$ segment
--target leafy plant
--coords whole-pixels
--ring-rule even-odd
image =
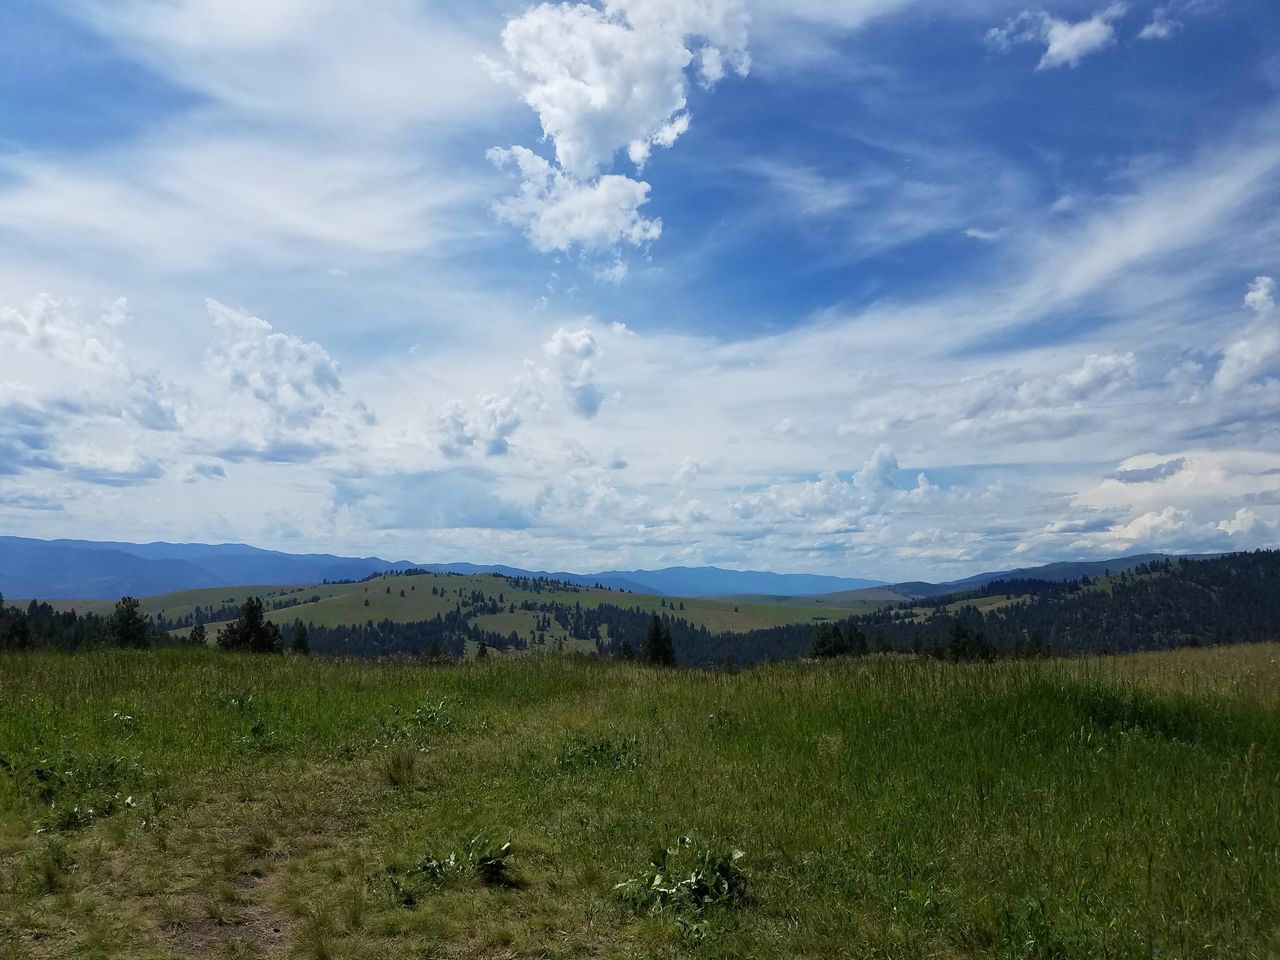
[[[38,750],[25,755],[0,756],[0,769],[14,780],[20,792],[47,810],[40,831],[79,829],[101,817],[109,816],[121,809],[134,806],[133,796],[125,796],[128,785],[141,783],[147,774],[137,759],[114,755],[106,758],[63,750],[56,753]]]
[[[650,862],[651,870],[642,876],[621,882],[614,889],[618,896],[636,911],[652,914],[667,912],[700,914],[712,907],[739,906],[746,898],[747,877],[739,865],[744,853],[734,847],[726,851],[706,848],[695,849],[690,837],[681,836],[673,846],[656,848]]]
[[[476,880],[486,887],[514,886],[515,882],[509,872],[508,863],[512,849],[511,841],[500,844],[484,835],[477,835],[471,839],[461,851],[452,851],[442,856],[428,855],[406,871],[388,870],[388,877],[394,897],[405,906],[414,906],[426,894],[442,886]]]

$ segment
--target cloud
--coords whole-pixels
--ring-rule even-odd
[[[620,243],[639,245],[658,238],[662,222],[641,217],[636,211],[647,200],[649,184],[608,172],[621,151],[641,170],[655,148],[670,148],[689,129],[688,74],[692,65],[702,86],[708,90],[725,76],[726,67],[741,75],[748,73],[747,16],[743,0],[605,0],[602,7],[579,3],[540,3],[507,23],[502,38],[507,63],[490,65],[495,75],[512,84],[539,119],[544,137],[554,145],[554,164],[519,146],[489,151],[493,163],[515,165],[525,181],[518,194],[500,201],[495,207],[498,217],[521,228],[538,251],[608,248]]]
[[[961,415],[951,421],[948,430],[955,435],[1009,431],[1020,437],[1070,435],[1085,427],[1096,415],[1096,402],[1118,390],[1133,378],[1137,360],[1133,353],[1088,354],[1079,367],[1057,375],[1017,379],[1006,374],[993,374],[962,383],[960,393],[947,398],[946,406]]]
[[[991,28],[986,35],[987,43],[997,50],[1006,51],[1016,44],[1045,44],[1045,51],[1037,66],[1038,71],[1065,66],[1074,68],[1086,56],[1113,44],[1115,40],[1114,22],[1127,13],[1127,4],[1114,3],[1084,21],[1071,22],[1057,18],[1042,10],[1026,10],[1010,19],[1004,26]]]
[[[589,419],[598,413],[603,397],[603,392],[595,379],[593,360],[600,353],[596,337],[587,329],[571,331],[560,327],[543,346],[543,352],[552,362],[552,375],[559,383],[572,410],[580,416]]]
[[[669,147],[688,128],[686,70],[695,57],[689,42],[701,46],[700,73],[704,85],[711,86],[723,75],[726,59],[734,70],[745,75],[750,64],[746,52],[746,12],[740,0],[697,0],[685,3],[664,0],[607,0],[602,10],[582,3],[541,3],[508,23],[502,35],[511,70],[510,76],[527,104],[537,113],[545,136],[554,143],[558,166],[571,177],[585,182],[610,165],[616,152],[626,147],[631,161],[641,166],[654,146]]]
[[[591,250],[607,250],[621,243],[640,246],[657,239],[662,231],[662,220],[642,217],[638,209],[648,201],[649,184],[618,175],[606,175],[589,182],[579,181],[556,169],[544,159],[525,147],[489,150],[489,160],[500,166],[515,165],[524,179],[517,194],[502,199],[495,204],[494,213],[502,220],[523,230],[533,247],[540,252],[567,251],[576,245]],[[616,278],[619,261],[608,268]]]
[[[1186,466],[1186,458],[1178,457],[1150,467],[1122,469],[1116,471],[1108,477],[1121,483],[1150,483],[1160,481],[1176,475]]]
[[[1270,276],[1259,276],[1251,284],[1244,299],[1245,306],[1255,314],[1254,322],[1224,348],[1219,367],[1212,381],[1213,387],[1220,391],[1235,390],[1260,375],[1272,372],[1280,363],[1280,313],[1275,304],[1275,281]]]
[[[451,459],[463,456],[469,449],[478,448],[487,456],[498,457],[507,455],[510,449],[510,438],[523,422],[515,398],[493,394],[483,394],[477,398],[475,405],[469,410],[457,401],[450,402],[438,416],[439,448],[444,455]]]
[[[67,459],[66,446],[86,437],[130,447],[139,441],[137,430],[171,432],[180,429],[181,391],[155,374],[138,369],[128,355],[120,334],[129,321],[128,305],[122,298],[94,306],[41,294],[19,307],[0,306],[0,356],[5,357],[5,370],[0,382],[0,473],[16,473],[26,469],[76,469],[74,458]],[[157,475],[149,468],[139,471],[129,467],[119,473],[149,479]],[[84,476],[91,481],[109,474],[90,464]]]
[[[277,331],[266,321],[211,299],[205,301],[209,316],[219,335],[206,356],[206,367],[224,392],[216,409],[209,410],[199,426],[221,457],[232,460],[259,459],[274,462],[289,462],[313,457],[338,448],[354,446],[361,431],[377,422],[363,403],[346,398],[337,362],[319,344]]]
[[[1151,21],[1144,26],[1138,35],[1139,39],[1148,40],[1161,40],[1171,38],[1182,26],[1181,22],[1170,18],[1170,9],[1167,5],[1155,8]]]
[[[476,470],[451,470],[397,473],[333,478],[331,508],[335,515],[343,515],[347,522],[383,530],[402,530],[411,531],[468,528],[499,530],[521,530],[531,526],[526,508],[502,498],[494,491],[497,484],[492,475]]]
[[[338,0],[80,0],[68,5],[69,12],[112,41],[120,51],[187,88],[235,110],[278,123],[304,121],[354,128],[395,128],[406,124],[455,120],[494,108],[499,93],[475,58],[483,47],[461,17],[442,14],[410,0],[382,0],[374,6],[358,7]]]
[[[191,465],[185,478],[186,482],[193,483],[203,479],[218,480],[225,479],[227,475],[226,469],[219,463],[197,463]]]
[[[465,178],[456,175],[447,183],[420,157],[399,156],[395,151],[286,135],[279,131],[229,132],[192,122],[146,140],[88,152],[68,161],[20,155],[0,160],[0,226],[65,248],[124,254],[170,269],[204,267],[246,257],[292,263],[321,251],[365,257],[429,249],[459,233],[457,206],[471,194]]]

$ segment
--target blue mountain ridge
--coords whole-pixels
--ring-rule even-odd
[[[715,567],[672,567],[654,570],[615,570],[584,574],[559,571],[534,571],[500,564],[446,563],[417,563],[406,560],[390,561],[377,557],[348,557],[326,554],[292,554],[234,543],[212,544],[155,542],[140,544],[119,541],[47,540],[0,536],[0,593],[12,597],[51,599],[113,599],[127,594],[144,596],[190,589],[226,586],[306,584],[324,581],[359,579],[372,574],[416,568],[435,572],[492,573],[523,577],[544,577],[584,586],[599,586],[636,593],[682,596],[813,596],[888,586],[884,581],[860,578],[732,570]],[[1165,558],[1160,554],[1145,554],[1113,560],[1052,564],[1042,567],[986,573],[944,584],[914,582],[891,585],[894,590],[908,596],[930,596],[966,589],[1000,578],[1063,580],[1134,568],[1138,563]]]

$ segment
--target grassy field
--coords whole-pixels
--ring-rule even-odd
[[[824,618],[838,619],[875,610],[879,595],[836,601],[811,598],[762,597],[746,598],[666,598],[599,589],[583,589],[573,592],[543,590],[536,592],[514,587],[512,581],[491,574],[463,575],[428,574],[415,576],[386,576],[360,583],[208,588],[143,598],[142,611],[153,616],[163,614],[172,621],[192,613],[196,607],[211,608],[241,604],[250,596],[262,596],[270,603],[293,599],[299,603],[270,613],[268,617],[284,626],[299,618],[319,626],[332,627],[385,619],[400,623],[429,619],[453,609],[459,598],[474,591],[518,605],[516,611],[482,616],[476,621],[485,628],[530,635],[538,614],[517,609],[522,601],[580,603],[585,607],[606,603],[628,608],[639,607],[646,612],[668,612],[713,632],[750,630]],[[55,609],[104,614],[112,611],[115,601],[51,600]],[[561,639],[557,631],[549,639]]]
[[[187,650],[0,657],[0,956],[7,958],[126,958],[731,957],[1268,958],[1280,951],[1280,646],[1266,645],[1104,659],[959,666],[892,656],[840,663],[773,665],[739,673],[674,672],[548,656],[441,667],[233,655]]]

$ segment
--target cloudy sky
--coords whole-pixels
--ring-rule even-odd
[[[400,0],[8,0],[0,43],[0,532],[41,537],[242,541],[277,548],[583,570],[690,563],[861,576],[950,578],[988,568],[1143,551],[1220,551],[1280,542],[1280,9],[1275,0],[1051,1],[1041,8],[1003,0],[599,0],[594,4]]]

